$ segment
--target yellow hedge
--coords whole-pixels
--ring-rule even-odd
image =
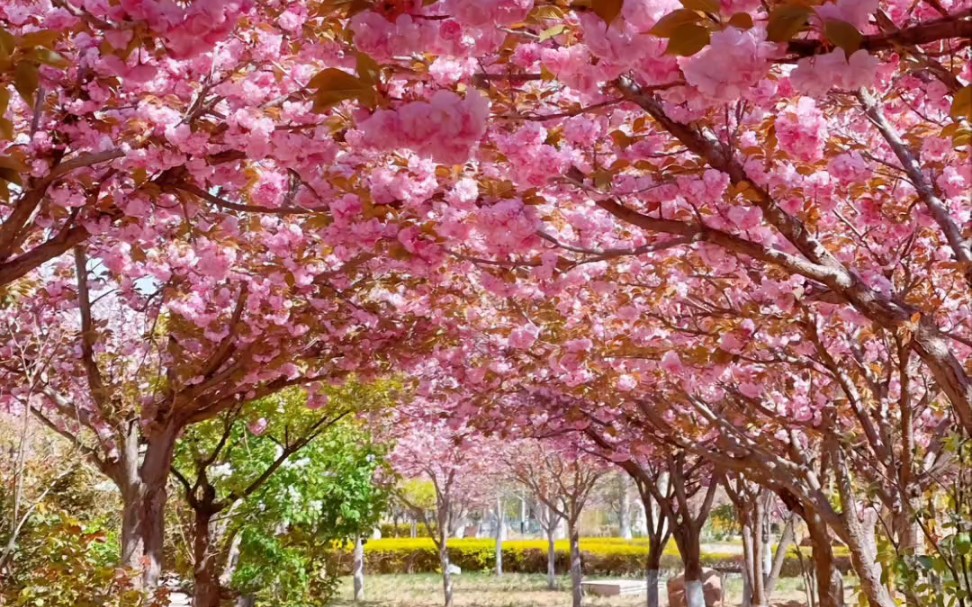
[[[366,568],[373,573],[429,573],[439,570],[438,553],[431,538],[384,538],[376,540],[369,540],[365,546]],[[649,543],[645,539],[627,540],[619,538],[585,538],[580,541],[584,570],[587,575],[622,575],[639,576],[644,572]],[[512,540],[504,542],[504,569],[511,572],[545,573],[547,565],[547,542],[543,540]],[[491,569],[494,565],[495,541],[491,539],[453,539],[448,542],[450,561],[464,570],[474,571]],[[728,553],[704,553],[702,559],[704,566],[724,568],[738,567],[742,559],[741,555]],[[663,554],[661,568],[674,571],[681,569],[681,561],[675,543],[670,541]],[[562,540],[555,543],[557,572],[567,572],[569,561],[569,542]],[[789,551],[783,570],[783,576],[800,576],[800,567],[795,547]],[[838,548],[835,552],[839,567],[846,571],[849,565],[846,551]],[[350,571],[350,552],[345,550],[341,557],[342,566]]]

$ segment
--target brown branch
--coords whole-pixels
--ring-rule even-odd
[[[953,38],[964,39],[972,37],[972,21],[967,20],[972,14],[972,9],[967,9],[951,15],[891,32],[886,32],[864,36],[861,42],[861,48],[871,53],[906,46],[919,46]],[[799,39],[789,41],[787,48],[788,53],[797,57],[805,57],[819,54],[831,50],[831,46],[820,39],[810,40]]]
[[[750,188],[752,202],[761,209],[765,220],[772,226],[811,263],[802,265],[820,276],[819,280],[877,325],[892,331],[907,331],[913,334],[911,346],[919,355],[948,396],[951,405],[964,427],[972,432],[972,383],[966,370],[952,350],[933,317],[924,314],[900,298],[886,296],[865,284],[857,273],[850,270],[813,235],[800,220],[784,211],[765,188],[750,181],[742,164],[717,140],[697,125],[679,123],[667,116],[658,97],[646,93],[631,79],[623,77],[616,81],[617,88],[655,120],[660,126],[713,168],[727,174],[732,184]],[[763,249],[758,245],[735,237],[733,244],[758,251]],[[780,260],[787,259],[774,250],[773,255]],[[775,260],[778,266],[793,267]]]
[[[105,407],[108,395],[101,372],[95,359],[94,353],[96,342],[96,337],[92,321],[91,304],[88,280],[87,257],[83,246],[79,245],[74,248],[79,308],[82,336],[81,359],[86,372],[88,383],[94,402],[100,407]]]
[[[738,254],[745,255],[753,259],[781,266],[795,273],[820,282],[830,282],[836,278],[836,274],[826,267],[776,249],[772,249],[726,232],[698,224],[692,224],[674,220],[659,219],[642,214],[614,200],[597,200],[596,205],[625,222],[651,232],[660,232],[683,237],[696,241],[713,243]]]
[[[244,310],[247,297],[247,288],[245,282],[241,287],[236,306],[232,315],[228,323],[228,330],[227,334],[221,341],[199,374],[202,377],[207,379],[221,367],[231,355],[235,349],[234,342],[236,335],[235,327],[240,321]]]
[[[275,208],[232,202],[210,193],[195,185],[182,182],[171,184],[172,188],[188,193],[203,199],[220,208],[242,212],[282,215],[303,215],[315,213],[316,211],[298,207],[286,206]]]
[[[7,260],[14,252],[16,243],[20,241],[23,231],[43,199],[50,185],[60,177],[75,169],[87,167],[100,163],[116,159],[125,154],[119,150],[110,150],[105,152],[89,153],[81,154],[69,160],[62,162],[54,167],[49,174],[35,183],[22,194],[13,211],[0,226],[0,260]]]
[[[673,239],[663,242],[643,245],[632,249],[624,248],[590,249],[562,243],[551,236],[539,230],[536,235],[558,247],[569,251],[594,256],[583,262],[594,262],[607,260],[625,256],[636,256],[651,252],[657,252],[693,242],[696,238],[688,236]]]
[[[612,99],[571,110],[561,112],[546,114],[510,114],[497,116],[498,119],[516,121],[532,121],[541,122],[572,117],[588,113],[595,112],[601,109],[618,105],[626,100],[620,98],[618,99]]]
[[[902,139],[897,131],[887,120],[881,107],[877,104],[877,100],[869,93],[860,91],[858,98],[867,116],[874,125],[900,162],[921,199],[925,204],[930,214],[942,231],[953,252],[956,260],[962,267],[962,272],[968,286],[972,289],[972,244],[963,237],[961,229],[948,211],[944,203],[938,196],[934,186],[920,166],[917,155]]]
[[[29,406],[29,412],[44,425],[59,435],[66,439],[91,460],[99,470],[105,473],[110,477],[111,475],[107,474],[108,466],[95,449],[82,442],[79,434],[70,432],[66,429],[60,427],[40,411],[37,407]]]

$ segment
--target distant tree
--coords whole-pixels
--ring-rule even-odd
[[[569,442],[560,442],[528,440],[520,444],[515,457],[508,458],[508,468],[519,482],[530,489],[538,501],[550,511],[551,515],[567,522],[570,547],[570,569],[573,607],[579,607],[582,603],[582,566],[579,542],[579,522],[582,511],[596,484],[607,471],[601,460],[585,453]],[[551,580],[550,556],[553,545],[552,536],[548,531],[548,587]]]
[[[237,592],[269,597],[277,604],[305,604],[311,594],[323,600],[332,593],[335,570],[326,568],[324,558],[330,551],[330,542],[350,540],[371,529],[384,507],[387,493],[373,481],[383,462],[383,451],[352,416],[387,398],[388,385],[366,386],[351,384],[308,399],[306,391],[294,389],[248,404],[189,429],[178,444],[172,472],[183,489],[183,496],[192,518],[190,535],[194,588],[193,607],[217,607],[226,583]]]
[[[400,431],[397,444],[391,456],[393,467],[405,478],[396,492],[396,498],[408,507],[412,514],[429,529],[439,554],[440,566],[442,570],[445,607],[452,607],[454,600],[447,541],[454,533],[464,513],[475,507],[487,505],[493,496],[493,485],[502,452],[500,444],[465,426],[453,427],[445,423],[416,417]]]

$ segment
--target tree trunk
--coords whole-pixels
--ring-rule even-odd
[[[765,592],[767,601],[770,600],[775,590],[776,585],[780,577],[787,554],[794,541],[794,515],[791,514],[787,519],[786,523],[770,568],[766,583]]]
[[[141,569],[144,550],[141,532],[142,497],[143,489],[139,469],[139,444],[137,423],[133,422],[120,447],[120,459],[107,471],[118,487],[122,499],[121,556],[120,562],[123,567],[133,570]]]
[[[673,532],[683,562],[686,603],[687,607],[706,607],[703,594],[700,533],[701,529],[693,525],[683,524],[679,526],[673,525]]]
[[[754,570],[753,531],[750,518],[748,513],[739,512],[737,508],[738,515],[741,525],[743,559],[742,576],[743,586],[742,607],[752,607],[753,603],[753,584]]]
[[[774,557],[771,540],[770,505],[769,499],[774,495],[770,492],[764,491],[761,498],[762,512],[761,522],[762,526],[761,534],[763,561],[762,569],[764,590],[763,591],[766,602],[769,603],[768,581],[773,569]]]
[[[528,519],[527,510],[527,501],[524,497],[520,497],[520,533],[525,534],[527,530],[527,517]]]
[[[504,534],[503,507],[502,496],[497,496],[496,511],[495,551],[495,571],[497,576],[500,577],[503,575],[503,546]]]
[[[646,565],[646,574],[647,590],[646,603],[647,607],[659,607],[659,589],[661,562],[664,547],[653,539],[649,545],[648,555]]]
[[[142,504],[140,499],[141,491],[137,485],[133,488],[122,489],[121,546],[121,557],[120,562],[123,567],[134,570],[140,569],[143,550],[142,539],[140,529],[140,517]]]
[[[665,547],[670,536],[666,517],[655,512],[655,501],[647,487],[648,483],[654,482],[652,478],[646,475],[641,477],[638,486],[641,504],[644,512],[646,533],[649,540],[648,553],[646,561],[646,578],[647,586],[646,603],[647,607],[659,607],[659,588],[661,563]]]
[[[353,589],[355,602],[361,601],[365,600],[364,585],[365,580],[364,575],[364,545],[359,534],[355,539],[355,543],[353,555]]]
[[[630,495],[630,478],[625,474],[619,474],[620,491],[619,526],[620,536],[627,541],[633,538],[631,522]]]
[[[444,598],[444,607],[453,607],[454,602],[453,593],[452,577],[449,569],[450,563],[447,546],[447,537],[445,533],[441,533],[440,538],[439,555],[440,565],[442,569]]]
[[[170,426],[157,433],[146,436],[148,444],[140,471],[140,476],[142,481],[141,492],[140,532],[144,553],[143,585],[149,591],[157,586],[163,568],[164,556],[165,507],[167,500],[167,483],[172,460],[177,429]]]
[[[583,599],[581,582],[583,576],[581,556],[579,541],[579,532],[576,521],[569,524],[570,561],[571,593],[572,593],[572,607],[581,607]]]
[[[687,607],[706,607],[704,596],[704,591],[701,579],[690,580],[686,579],[685,584],[685,594]]]
[[[754,510],[752,518],[752,545],[753,549],[752,560],[753,567],[752,572],[752,606],[757,607],[762,607],[766,605],[765,586],[764,557],[764,545],[763,541],[764,527],[764,512],[762,496],[758,495],[754,501]]]
[[[841,537],[846,541],[851,557],[852,564],[860,582],[860,590],[866,598],[870,607],[896,607],[896,603],[882,582],[876,559],[876,547],[873,538],[873,524],[869,524],[870,534],[866,531],[859,518],[860,512],[852,485],[852,481],[843,458],[843,454],[837,446],[833,448],[837,486],[842,504],[841,522],[843,527]]]
[[[556,558],[555,535],[555,525],[551,524],[546,530],[548,543],[547,558],[547,588],[550,590],[556,590]]]
[[[825,525],[819,516],[812,509],[806,508],[804,517],[812,543],[812,554],[820,607],[844,607],[844,594],[842,581],[839,573],[834,569],[833,552],[830,536]]]
[[[859,521],[856,520],[856,514],[853,510],[844,513],[843,517],[847,524],[848,547],[853,567],[859,578],[861,590],[871,607],[896,607],[896,603],[891,597],[887,589],[883,584],[876,563],[876,556],[866,547],[864,534]]]
[[[892,521],[893,528],[897,541],[896,551],[899,558],[918,554],[920,544],[915,520],[910,505],[906,505],[900,512],[896,513]],[[908,607],[919,607],[919,602],[914,590],[910,587],[903,589]]]
[[[199,508],[194,510],[195,516],[193,546],[194,565],[193,576],[194,582],[193,607],[219,607],[220,601],[220,587],[218,567],[218,550],[216,545],[218,542],[211,514],[207,509]]]

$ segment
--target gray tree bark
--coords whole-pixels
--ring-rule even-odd
[[[355,537],[355,543],[353,555],[353,590],[355,602],[362,601],[365,599],[364,585],[365,581],[364,572],[364,545],[360,535]]]

